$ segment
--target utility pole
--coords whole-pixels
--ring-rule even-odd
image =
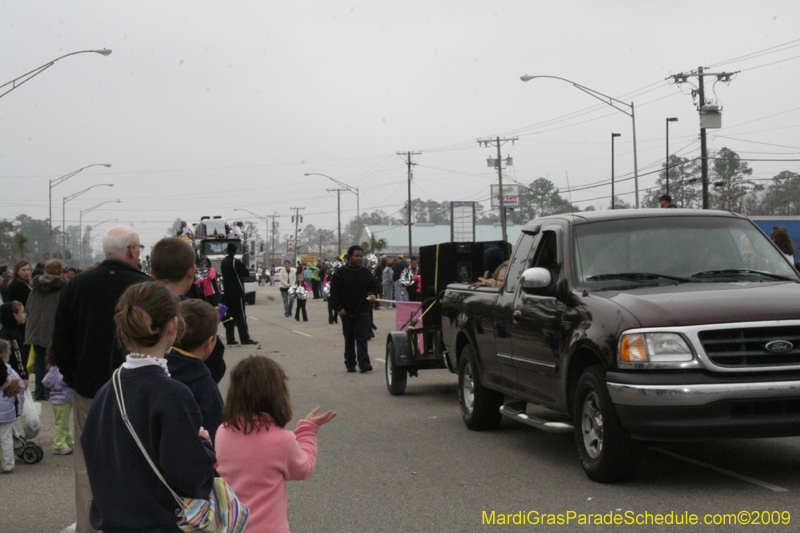
[[[270,242],[270,246],[269,259],[265,263],[265,269],[267,264],[271,262],[270,261],[274,260],[275,244],[275,226],[276,224],[275,219],[279,217],[279,215],[275,214],[272,215],[267,215],[266,219],[267,218],[271,218],[272,220],[270,227],[271,231],[270,232],[271,237]]]
[[[708,185],[709,181],[708,156],[707,150],[706,129],[704,125],[703,116],[708,110],[705,98],[704,81],[704,76],[713,76],[717,78],[717,81],[730,82],[733,76],[740,71],[730,72],[710,73],[704,72],[704,68],[701,65],[696,72],[682,73],[670,76],[676,84],[686,83],[690,77],[696,77],[698,80],[698,88],[692,91],[692,96],[699,98],[697,108],[701,116],[700,141],[701,139],[701,168],[702,190],[702,209],[709,209],[709,190]]]
[[[295,222],[294,249],[294,262],[296,267],[296,260],[298,252],[298,232],[299,224],[300,220],[299,211],[306,209],[303,207],[291,207],[290,209],[295,211],[293,218]]]
[[[621,137],[621,133],[611,133],[611,209],[614,210],[615,208],[615,160],[614,139],[617,137]]]
[[[412,169],[412,165],[416,164],[411,161],[411,157],[414,155],[420,155],[422,152],[414,152],[408,151],[406,152],[397,152],[397,155],[406,156],[406,160],[408,171],[408,220],[409,254],[409,262],[411,257],[413,257],[412,234],[412,209],[411,186],[411,181],[413,176]]]
[[[497,158],[495,161],[495,165],[498,171],[499,185],[500,216],[503,242],[508,242],[506,225],[505,195],[503,190],[502,169],[501,145],[506,142],[511,142],[512,144],[519,138],[503,138],[497,137],[493,140],[489,139],[485,140],[478,140],[479,145],[484,145],[488,147],[492,143],[496,144],[497,150]]]
[[[341,230],[341,205],[340,200],[341,192],[348,189],[336,188],[331,189],[327,189],[328,192],[337,192],[337,207],[338,241],[338,245],[337,258],[341,255],[342,251]]]

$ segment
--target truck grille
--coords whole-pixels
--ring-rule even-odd
[[[768,367],[800,364],[800,326],[767,326],[761,327],[711,330],[699,331],[698,336],[705,351],[711,361],[717,365],[727,367]],[[778,340],[788,342],[794,345],[791,349],[778,353],[767,350],[766,346],[770,343]]]

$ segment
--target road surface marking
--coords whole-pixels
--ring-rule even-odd
[[[374,359],[382,363],[385,363],[385,360],[380,358],[376,358]]]
[[[293,330],[292,332],[308,337],[313,338],[313,336],[305,333],[303,332]]]
[[[248,316],[247,319],[251,319],[254,320],[259,321],[259,319],[255,317],[252,316]]]
[[[676,453],[659,448],[651,447],[650,449],[673,457],[699,466],[704,467],[723,474],[736,478],[775,492],[788,492],[788,489],[784,488],[765,482],[725,469],[718,467],[687,457],[680,455]]]

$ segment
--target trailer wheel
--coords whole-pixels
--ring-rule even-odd
[[[245,300],[248,305],[255,305],[256,299],[256,293],[254,292],[250,292],[252,293],[247,293],[245,296]]]
[[[586,369],[578,381],[573,402],[574,436],[584,471],[590,479],[603,483],[611,483],[631,479],[637,472],[642,452],[641,444],[633,440],[623,427],[616,413],[607,388],[604,368],[598,364]]]
[[[485,388],[481,383],[475,364],[471,346],[467,345],[462,349],[458,364],[459,389],[459,400],[462,416],[467,427],[472,430],[481,431],[496,429],[500,425],[502,416],[499,410],[503,403],[503,395],[495,391]]]
[[[387,388],[392,395],[400,395],[404,394],[406,388],[408,375],[406,369],[400,369],[395,366],[394,345],[394,340],[387,341],[386,354],[385,375]]]

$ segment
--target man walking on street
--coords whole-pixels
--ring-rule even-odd
[[[372,370],[368,352],[368,341],[371,330],[371,323],[370,316],[372,304],[375,300],[376,288],[374,279],[370,271],[362,266],[363,258],[363,249],[358,246],[351,246],[347,253],[347,263],[336,270],[331,279],[330,299],[336,311],[342,320],[342,325],[345,342],[345,351],[344,356],[347,372],[355,372],[357,363],[360,371],[364,373]]]
[[[90,525],[89,518],[92,496],[80,441],[86,417],[95,394],[111,377],[115,362],[124,361],[123,347],[115,341],[116,328],[114,319],[116,302],[128,286],[151,279],[137,269],[142,247],[137,233],[128,226],[115,226],[108,230],[103,239],[103,247],[106,259],[98,266],[75,277],[62,291],[56,313],[52,343],[55,361],[67,385],[74,389],[73,412],[75,451],[74,463],[77,523],[76,532],[83,533],[95,531]]]
[[[246,318],[244,306],[244,298],[245,294],[242,278],[246,278],[251,274],[242,262],[234,257],[237,250],[236,243],[229,243],[227,247],[227,256],[221,262],[221,271],[224,285],[223,302],[228,308],[224,323],[226,334],[227,345],[234,345],[239,344],[235,339],[234,325],[238,329],[241,345],[254,345],[259,343],[250,338]]]
[[[279,272],[280,282],[280,290],[283,301],[285,313],[285,317],[290,317],[292,314],[293,300],[288,293],[289,288],[296,284],[296,270],[291,268],[291,262],[287,259],[284,263],[284,268]]]

